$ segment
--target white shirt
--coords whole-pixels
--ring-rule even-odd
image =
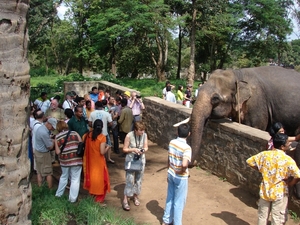
[[[171,92],[170,91],[166,93],[166,100],[171,102],[176,103],[176,99],[175,95]]]
[[[51,103],[50,100],[46,99],[48,100],[43,101],[39,99],[37,99],[34,101],[34,105],[36,105],[38,109],[39,109],[43,112],[45,113],[50,106]]]
[[[92,125],[96,119],[98,119],[102,120],[103,124],[102,134],[106,136],[107,134],[108,136],[107,128],[107,124],[113,121],[112,120],[111,114],[103,110],[96,110],[92,112],[91,112],[90,116],[88,120],[88,121],[92,122]]]

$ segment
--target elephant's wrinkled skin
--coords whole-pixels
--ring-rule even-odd
[[[212,73],[208,81],[200,88],[198,96],[193,108],[191,118],[191,136],[192,140],[191,145],[193,152],[192,161],[200,153],[199,151],[203,130],[205,123],[208,118],[218,118],[231,117],[233,121],[239,122],[239,116],[241,123],[263,130],[267,130],[272,123],[278,121],[282,123],[286,130],[287,134],[293,135],[295,130],[300,124],[300,100],[298,95],[300,88],[300,74],[294,70],[286,69],[280,67],[270,66],[264,67],[248,68],[237,70],[217,70]]]

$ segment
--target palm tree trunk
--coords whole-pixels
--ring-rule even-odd
[[[28,128],[27,121],[28,115],[25,111],[25,107],[27,106],[30,93],[30,85],[29,66],[27,58],[27,53],[28,37],[26,16],[29,6],[29,1],[11,0],[0,0],[0,7],[0,74],[1,78],[0,85],[0,100],[1,104],[0,115],[0,122],[1,126],[0,137],[0,212],[0,224],[32,224],[28,218],[31,208],[31,186],[29,180],[30,166],[28,158]]]

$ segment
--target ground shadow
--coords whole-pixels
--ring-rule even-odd
[[[118,184],[114,186],[114,189],[117,193],[117,198],[121,199],[120,200],[120,204],[122,204],[123,196],[124,198],[124,193],[125,183],[120,183],[122,184]]]
[[[212,213],[211,215],[218,218],[222,219],[226,224],[231,225],[250,225],[249,223],[237,217],[237,215],[233,213],[225,211],[220,212],[222,213]]]
[[[153,200],[149,201],[146,205],[146,207],[155,217],[156,215],[157,220],[161,222],[160,223],[162,222],[162,218],[163,216],[164,210],[163,208],[159,206],[159,204],[157,200]]]
[[[256,200],[258,200],[258,197],[257,199],[253,198],[253,196],[248,192],[241,188],[237,187],[238,188],[234,188],[230,189],[230,193],[231,193],[242,202],[246,204],[248,206],[253,208],[257,208]],[[252,197],[249,197],[250,196]]]

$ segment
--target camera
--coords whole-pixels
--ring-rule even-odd
[[[141,96],[139,95],[137,95],[136,98],[141,98]]]
[[[140,159],[140,155],[136,154],[134,156],[134,160],[139,160]]]
[[[134,156],[134,160],[139,160],[140,159],[140,155],[139,154],[135,154]],[[142,153],[145,152],[145,149],[140,149],[138,150]]]

